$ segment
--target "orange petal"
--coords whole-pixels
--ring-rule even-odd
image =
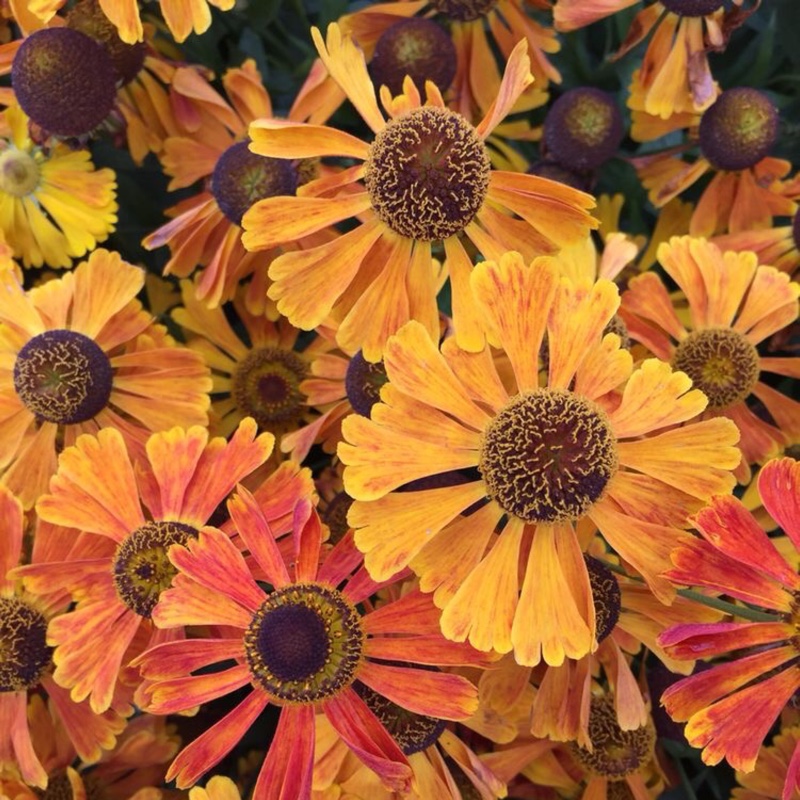
[[[510,652],[512,648],[511,630],[518,602],[518,559],[524,524],[521,520],[512,517],[489,553],[467,577],[452,599],[444,609],[441,620],[442,631],[446,637],[455,641],[469,640],[476,649],[486,651],[493,649],[500,653]]]
[[[528,45],[526,39],[521,39],[514,48],[508,60],[501,83],[494,101],[477,127],[478,134],[484,139],[488,137],[495,128],[510,112],[522,93],[534,80],[530,72],[530,60],[527,54]]]
[[[783,458],[768,462],[758,475],[758,489],[765,508],[792,541],[796,548],[800,551],[800,462],[790,458]]]
[[[491,341],[505,350],[511,362],[520,392],[529,391],[538,387],[538,354],[558,283],[558,269],[555,259],[544,257],[536,259],[527,267],[519,253],[512,252],[503,256],[499,263],[484,261],[476,266],[470,279],[474,296],[485,317],[487,332]]]
[[[354,136],[327,126],[313,125],[279,119],[258,119],[249,126],[249,135],[252,141],[249,147],[250,151],[263,156],[288,159],[318,158],[328,156],[350,157],[365,161],[369,154],[370,146]]]
[[[144,710],[150,713],[163,715],[181,712],[214,700],[237,690],[251,682],[250,668],[244,663],[225,670],[196,676],[191,675],[157,681],[148,688],[148,701]]]

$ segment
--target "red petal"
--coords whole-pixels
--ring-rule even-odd
[[[315,714],[313,705],[285,706],[281,711],[277,728],[257,781],[253,797],[274,800],[310,800],[311,796],[315,738]]]

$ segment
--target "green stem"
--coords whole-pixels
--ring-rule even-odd
[[[746,605],[739,605],[706,595],[690,589],[677,589],[677,594],[700,604],[722,611],[731,615],[758,622],[775,622],[781,619],[779,615],[757,610]],[[644,583],[643,579],[637,576],[631,576],[619,565],[605,561],[601,562],[612,571],[634,581]]]

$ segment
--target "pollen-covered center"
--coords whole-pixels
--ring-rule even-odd
[[[0,597],[0,692],[12,692],[23,691],[38,684],[43,675],[51,665],[53,649],[46,644],[47,621],[42,613],[21,598],[11,597]]]
[[[380,389],[389,380],[382,362],[373,363],[366,361],[360,350],[350,359],[345,378],[345,387],[348,399],[355,412],[363,416],[369,416],[373,406],[380,400]]]
[[[276,426],[290,424],[299,420],[306,408],[305,404],[306,396],[300,389],[300,383],[308,375],[307,363],[293,351],[274,347],[255,349],[238,365],[233,375],[232,394],[239,410],[255,419],[261,427],[269,429]]]
[[[596,639],[599,644],[612,632],[618,621],[621,607],[621,592],[618,582],[609,568],[599,560],[591,556],[584,554],[584,558],[589,578],[596,621]]]
[[[376,86],[386,85],[394,96],[400,94],[405,76],[409,75],[420,90],[424,87],[425,81],[430,80],[443,92],[448,89],[455,75],[457,63],[455,47],[449,34],[434,21],[422,17],[402,20],[387,28],[377,41],[369,69]]]
[[[332,697],[352,684],[361,661],[364,642],[364,634],[357,609],[337,589],[314,583],[302,583],[287,586],[272,593],[255,614],[245,634],[245,656],[254,682],[272,696],[289,703],[316,703]]]
[[[245,212],[256,202],[271,197],[295,194],[298,184],[298,173],[293,161],[262,156],[249,151],[248,140],[234,144],[227,148],[218,159],[211,177],[211,191],[221,210],[234,224],[239,225]]]
[[[578,761],[588,770],[594,774],[612,781],[621,780],[637,771],[652,758],[655,738],[653,728],[649,725],[632,730],[622,730],[619,725],[612,696],[592,698],[588,727],[588,734],[593,746],[592,752],[573,743],[571,749]]]
[[[506,511],[528,522],[551,523],[579,519],[600,498],[608,482],[618,469],[618,459],[615,438],[605,412],[594,403],[567,390],[538,389],[515,397],[491,421],[485,432],[478,466],[486,484],[488,495]]]
[[[779,117],[777,109],[764,93],[748,87],[736,87],[723,92],[715,102],[702,116],[699,128],[699,141],[702,152],[715,169],[732,171],[746,169],[755,165],[767,155],[778,138],[779,128]]]
[[[103,47],[84,33],[64,27],[40,29],[27,36],[14,57],[12,68],[12,83],[17,101],[32,121],[48,132],[63,137],[81,136],[89,133],[102,123],[111,111],[115,102],[117,73],[111,58]]]
[[[75,424],[92,418],[106,406],[111,394],[113,374],[109,359],[100,347],[90,338],[74,331],[60,329],[44,332],[33,337],[20,350],[15,361],[13,376],[15,390],[26,407],[40,419],[60,424]]]
[[[23,197],[32,193],[39,184],[40,172],[38,164],[30,154],[13,147],[9,147],[0,153],[0,191],[15,197]]]
[[[675,369],[685,372],[692,380],[694,387],[701,390],[708,398],[710,408],[724,408],[743,400],[750,394],[757,382],[759,374],[759,357],[756,349],[745,336],[730,328],[704,330],[691,333],[677,346],[673,359]]]
[[[474,128],[464,117],[448,109],[433,107],[415,109],[391,122],[375,137],[366,165],[365,183],[374,209],[382,221],[398,234],[421,241],[442,240],[463,230],[473,219],[483,204],[489,185],[490,162],[486,147]]]
[[[112,571],[117,594],[127,607],[142,617],[149,618],[160,597],[161,592],[169,588],[177,571],[168,558],[168,549],[175,544],[184,545],[191,539],[197,536],[197,530],[191,526],[177,521],[150,521],[134,530],[118,545],[113,562]]]
[[[432,0],[431,5],[439,11],[454,21],[472,21],[488,14],[497,4],[498,0]]]
[[[621,114],[612,95],[593,87],[582,87],[568,91],[556,100],[545,119],[543,134],[548,156],[569,170],[590,170],[598,167],[614,155],[623,138],[624,128]]]
[[[680,16],[697,17],[708,15],[713,13],[724,6],[722,0],[661,0],[663,6],[669,11]]]
[[[411,712],[394,703],[363,684],[357,683],[355,687],[356,691],[370,709],[384,726],[406,756],[425,750],[437,741],[445,729],[445,721],[440,719]]]

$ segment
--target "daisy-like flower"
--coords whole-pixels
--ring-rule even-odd
[[[586,210],[594,204],[591,197],[562,184],[529,175],[492,171],[484,140],[509,111],[531,79],[525,41],[514,47],[492,108],[477,127],[445,105],[437,88],[428,82],[425,106],[412,80],[405,83],[405,93],[392,99],[387,91],[381,92],[388,122],[379,109],[361,50],[333,24],[329,27],[326,44],[317,29],[311,30],[323,63],[375,134],[372,145],[332,128],[275,120],[259,120],[249,127],[253,152],[273,157],[291,158],[345,156],[362,162],[330,178],[320,178],[301,187],[297,197],[273,197],[257,203],[243,218],[245,247],[259,251],[357,216],[359,225],[329,243],[281,255],[270,265],[270,296],[295,326],[312,329],[332,315],[337,323],[337,341],[348,353],[361,349],[367,361],[379,361],[386,339],[409,319],[419,320],[435,339],[439,334],[439,319],[435,301],[438,288],[432,257],[433,244],[442,242],[451,284],[454,327],[461,344],[478,351],[484,342],[479,316],[468,287],[472,261],[460,238],[463,233],[486,258],[497,258],[509,249],[520,249],[528,257],[546,253],[585,236],[595,223]]]
[[[21,505],[8,488],[0,484],[0,721],[0,775],[12,775],[30,785],[45,789],[51,765],[47,755],[48,738],[41,735],[41,722],[44,717],[58,728],[63,743],[60,749],[69,749],[69,762],[77,755],[87,762],[98,760],[102,749],[113,748],[117,736],[125,727],[125,718],[131,711],[124,702],[100,715],[95,714],[87,702],[75,703],[69,698],[69,692],[55,683],[52,673],[52,649],[46,640],[47,622],[67,608],[70,598],[63,590],[57,589],[34,594],[24,589],[21,582],[9,576],[9,571],[19,565],[23,557],[25,522]],[[30,563],[36,564],[51,557],[67,556],[71,548],[70,540],[58,536],[62,532],[41,521],[36,524]],[[42,706],[42,691],[48,699],[49,712]],[[6,790],[0,779],[0,794],[6,797]]]
[[[683,325],[661,279],[653,272],[632,279],[622,299],[621,314],[632,338],[645,344],[651,352],[686,373],[709,400],[707,416],[724,416],[735,421],[741,432],[740,447],[744,456],[736,476],[748,483],[749,464],[761,463],[800,438],[800,404],[763,381],[762,372],[800,378],[800,360],[793,358],[768,358],[760,356],[755,346],[797,319],[800,287],[774,267],[760,266],[754,253],[723,252],[706,240],[689,237],[675,237],[658,249],[659,263],[684,293],[690,321]],[[764,404],[773,421],[767,422],[747,407],[753,397]]]
[[[221,438],[210,439],[202,427],[178,428],[151,436],[146,445],[146,460],[138,461],[136,471],[121,435],[113,428],[103,429],[95,436],[83,435],[60,455],[58,473],[51,479],[51,492],[41,498],[36,508],[40,517],[85,533],[83,546],[72,551],[70,558],[22,568],[18,571],[32,591],[52,586],[69,590],[77,602],[75,609],[51,622],[47,640],[54,648],[55,682],[70,689],[74,701],[89,697],[92,706],[99,714],[113,702],[115,683],[128,662],[148,644],[165,639],[153,626],[151,618],[160,593],[169,586],[175,572],[165,553],[171,544],[195,537],[199,528],[205,525],[236,484],[262,465],[271,453],[275,438],[266,433],[256,437],[256,423],[246,418],[228,442]],[[266,479],[266,491],[273,491],[264,512],[278,525],[295,493],[305,488],[308,480],[294,464]],[[135,684],[137,676],[126,673],[123,677]],[[182,631],[171,631],[166,638],[182,635]]]
[[[212,429],[226,437],[245,416],[253,417],[261,430],[269,431],[279,439],[286,434],[316,420],[318,416],[308,404],[302,385],[319,357],[333,347],[327,340],[318,336],[301,348],[297,338],[301,332],[282,317],[276,321],[248,312],[241,291],[233,303],[238,319],[244,329],[242,334],[237,333],[221,308],[209,308],[198,299],[194,285],[188,279],[181,282],[183,306],[172,311],[172,318],[190,334],[188,346],[201,354],[210,366],[215,384],[212,390]],[[301,462],[313,442],[313,438],[295,456]]]
[[[350,535],[343,539],[321,559],[322,525],[308,500],[299,501],[294,513],[293,577],[277,547],[267,520],[243,487],[227,504],[236,529],[255,564],[255,573],[226,535],[213,527],[202,528],[197,538],[169,551],[170,559],[178,571],[172,588],[163,593],[153,617],[164,628],[188,625],[229,626],[230,636],[162,643],[135,660],[145,680],[142,691],[143,706],[149,713],[168,714],[186,710],[246,686],[250,690],[237,707],[186,747],[172,764],[166,776],[181,788],[190,786],[229,753],[268,704],[282,705],[278,727],[254,788],[254,798],[310,798],[317,712],[322,712],[352,750],[392,788],[409,791],[412,772],[402,751],[353,687],[355,680],[411,712],[456,720],[468,717],[477,707],[477,692],[470,682],[457,675],[415,667],[490,663],[471,648],[445,641],[438,632],[438,611],[426,596],[415,590],[374,610],[368,599],[381,587],[367,576]],[[209,674],[207,668],[232,659],[236,665]],[[254,578],[270,584],[266,592]]]
[[[48,774],[47,787],[44,797],[62,797],[84,800],[88,797],[102,797],[108,800],[157,800],[162,796],[157,787],[162,784],[167,765],[179,748],[180,740],[168,731],[164,720],[146,715],[141,715],[129,722],[113,750],[104,752],[99,762],[76,764],[76,750],[52,706],[48,709],[40,695],[30,697],[28,713],[33,749],[40,755],[43,767]],[[0,796],[22,800],[42,800],[42,791],[16,778],[8,779],[8,773],[0,770]]]
[[[376,87],[386,85],[393,96],[400,94],[405,76],[409,75],[419,88],[429,79],[438,87],[450,106],[471,121],[484,115],[497,95],[502,80],[491,45],[496,46],[504,62],[509,59],[515,45],[521,40],[527,40],[534,83],[527,87],[514,105],[514,112],[529,111],[547,102],[549,81],[560,82],[561,76],[547,57],[561,48],[555,33],[528,13],[530,9],[549,10],[551,0],[423,0],[397,0],[365,7],[340,18],[338,23],[343,33],[350,36],[363,51]],[[346,96],[329,77],[322,85],[315,85],[307,98],[332,112]]]
[[[315,169],[313,163],[283,158],[263,158],[248,149],[247,127],[256,118],[273,116],[271,100],[261,81],[254,61],[248,60],[239,68],[228,69],[222,80],[228,99],[221,96],[197,69],[180,68],[172,81],[174,90],[191,99],[196,115],[192,129],[183,135],[167,138],[161,156],[165,172],[171,177],[170,190],[189,187],[200,179],[206,183],[201,192],[182,201],[167,212],[174,218],[143,240],[147,250],[169,245],[171,256],[164,273],[187,277],[200,266],[202,270],[197,286],[198,297],[211,306],[232,299],[239,282],[259,267],[265,272],[265,257],[246,252],[240,241],[242,216],[253,203],[268,197],[293,194]],[[254,305],[263,308],[264,277],[253,282],[262,295]]]
[[[11,272],[0,272],[0,350],[5,358],[0,370],[0,463],[3,479],[29,508],[43,491],[55,470],[57,449],[74,443],[76,436],[110,426],[122,431],[131,447],[141,451],[150,432],[178,425],[207,424],[208,394],[212,381],[200,355],[176,344],[161,326],[154,324],[135,297],[144,284],[144,271],[125,262],[117,254],[98,249],[72,272],[26,292]]]
[[[646,5],[633,19],[626,39],[617,55],[622,56],[647,38],[651,37],[635,80],[643,97],[646,113],[666,119],[676,113],[702,111],[715,101],[719,90],[712,76],[707,57],[708,51],[725,49],[731,28],[740,23],[741,14],[734,9],[725,9],[725,0],[663,0]],[[553,12],[557,30],[566,32],[578,29],[637,4],[641,0],[556,0]],[[733,0],[736,5],[741,5],[742,0]]]
[[[210,8],[212,6],[223,11],[233,8],[235,0],[199,0],[187,4],[184,0],[159,0],[159,6],[167,26],[177,42],[183,42],[192,32],[200,34],[208,30],[212,20]],[[143,39],[144,31],[138,0],[99,0],[99,4],[103,12],[117,29],[123,42],[133,44]],[[44,22],[49,21],[65,4],[66,0],[31,0],[27,4],[29,11]]]
[[[0,123],[0,229],[13,248],[14,256],[26,266],[70,267],[73,257],[80,257],[93,249],[113,232],[117,221],[116,180],[114,172],[108,168],[95,169],[88,150],[75,150],[62,144],[45,147],[35,144],[28,134],[28,119],[20,108],[13,106],[4,111]]]
[[[777,140],[779,129],[778,110],[764,93],[750,87],[736,87],[724,91],[710,107],[701,114],[690,112],[679,114],[663,122],[644,113],[640,96],[633,87],[629,103],[633,111],[632,137],[644,140],[659,137],[672,131],[689,129],[689,137],[684,145],[655,155],[645,155],[632,159],[650,200],[658,208],[679,195],[706,175],[713,175],[704,188],[691,219],[689,234],[709,237],[720,234],[771,227],[773,217],[794,216],[798,204],[781,189],[783,180],[792,169],[789,161],[770,157],[769,152]]]
[[[352,415],[343,422],[344,441],[339,447],[346,491],[356,500],[347,515],[370,573],[379,581],[408,566],[420,576],[423,591],[434,591],[445,635],[483,650],[512,651],[520,664],[561,664],[565,657],[580,659],[595,648],[595,617],[589,579],[573,524],[587,516],[626,563],[640,573],[660,599],[670,601],[674,588],[659,576],[680,533],[657,509],[667,504],[677,518],[695,510],[713,494],[731,491],[735,481],[729,470],[739,462],[737,427],[727,419],[713,419],[676,428],[675,424],[696,419],[708,401],[686,375],[653,358],[633,369],[632,358],[616,334],[601,335],[620,303],[615,285],[603,279],[588,288],[561,276],[556,259],[541,256],[528,267],[518,253],[508,253],[498,262],[481,262],[472,273],[472,287],[492,344],[502,348],[513,372],[503,384],[488,348],[477,355],[463,351],[450,337],[439,352],[420,324],[410,321],[388,343],[384,363],[389,380],[369,418]],[[466,484],[398,493],[401,484],[452,470],[468,470]],[[547,379],[542,381],[537,357],[546,329],[549,343]]]
[[[702,749],[703,762],[714,765],[725,759],[737,770],[752,772],[762,743],[779,714],[800,687],[797,634],[800,576],[736,497],[715,497],[708,507],[696,514],[693,521],[701,536],[681,544],[672,554],[674,567],[665,574],[675,583],[705,587],[775,613],[764,614],[764,621],[729,622],[677,625],[661,635],[659,642],[674,658],[709,658],[743,649],[744,654],[676,683],[665,691],[660,700],[675,721],[687,721],[684,734],[691,745]],[[791,541],[794,551],[800,550],[800,464],[789,457],[770,461],[758,475],[758,487],[765,507]]]

